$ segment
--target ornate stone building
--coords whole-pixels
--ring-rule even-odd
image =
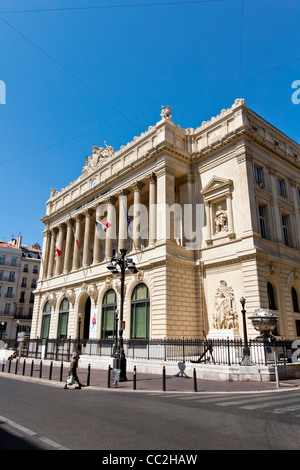
[[[78,334],[78,317],[82,316],[80,338],[111,338],[114,334],[114,310],[119,307],[120,278],[107,271],[107,264],[113,254],[126,247],[138,269],[138,274],[126,273],[124,315],[125,325],[124,338],[198,338],[204,335],[243,336],[239,298],[246,297],[247,317],[260,307],[271,308],[279,317],[277,335],[292,339],[300,335],[300,315],[298,298],[300,294],[300,146],[248,108],[242,99],[237,99],[233,105],[196,129],[184,129],[174,123],[170,107],[162,108],[161,121],[117,151],[105,144],[106,148],[94,147],[78,179],[60,191],[52,190],[46,206],[43,253],[44,264],[36,290],[31,334],[33,338],[76,338]],[[248,322],[249,337],[258,335]],[[96,226],[95,220],[108,224]]]

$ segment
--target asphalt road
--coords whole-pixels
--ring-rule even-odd
[[[300,390],[256,393],[192,393],[145,392],[113,390],[98,390],[90,388],[63,390],[61,386],[47,385],[0,377],[0,450],[44,449],[57,450],[95,450],[124,452],[124,455],[134,455],[134,451],[142,450],[149,452],[177,451],[228,450],[298,450],[300,434]]]

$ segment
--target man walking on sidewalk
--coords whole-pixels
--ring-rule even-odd
[[[76,351],[75,354],[74,354],[71,362],[70,365],[68,376],[73,376],[74,380],[74,381],[78,383],[78,387],[75,388],[80,389],[81,389],[82,386],[84,386],[79,380],[77,373],[78,363],[80,357],[79,352],[80,351]],[[63,389],[69,389],[68,386],[67,381]]]

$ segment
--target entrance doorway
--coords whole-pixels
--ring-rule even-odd
[[[81,339],[89,339],[90,327],[90,323],[91,305],[91,301],[90,297],[88,297],[85,304],[84,317],[83,334],[83,338]]]

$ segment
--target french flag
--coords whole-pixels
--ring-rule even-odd
[[[99,221],[95,218],[94,218],[96,226],[97,231],[104,230],[105,230],[112,226],[112,224],[108,222],[101,222]]]

